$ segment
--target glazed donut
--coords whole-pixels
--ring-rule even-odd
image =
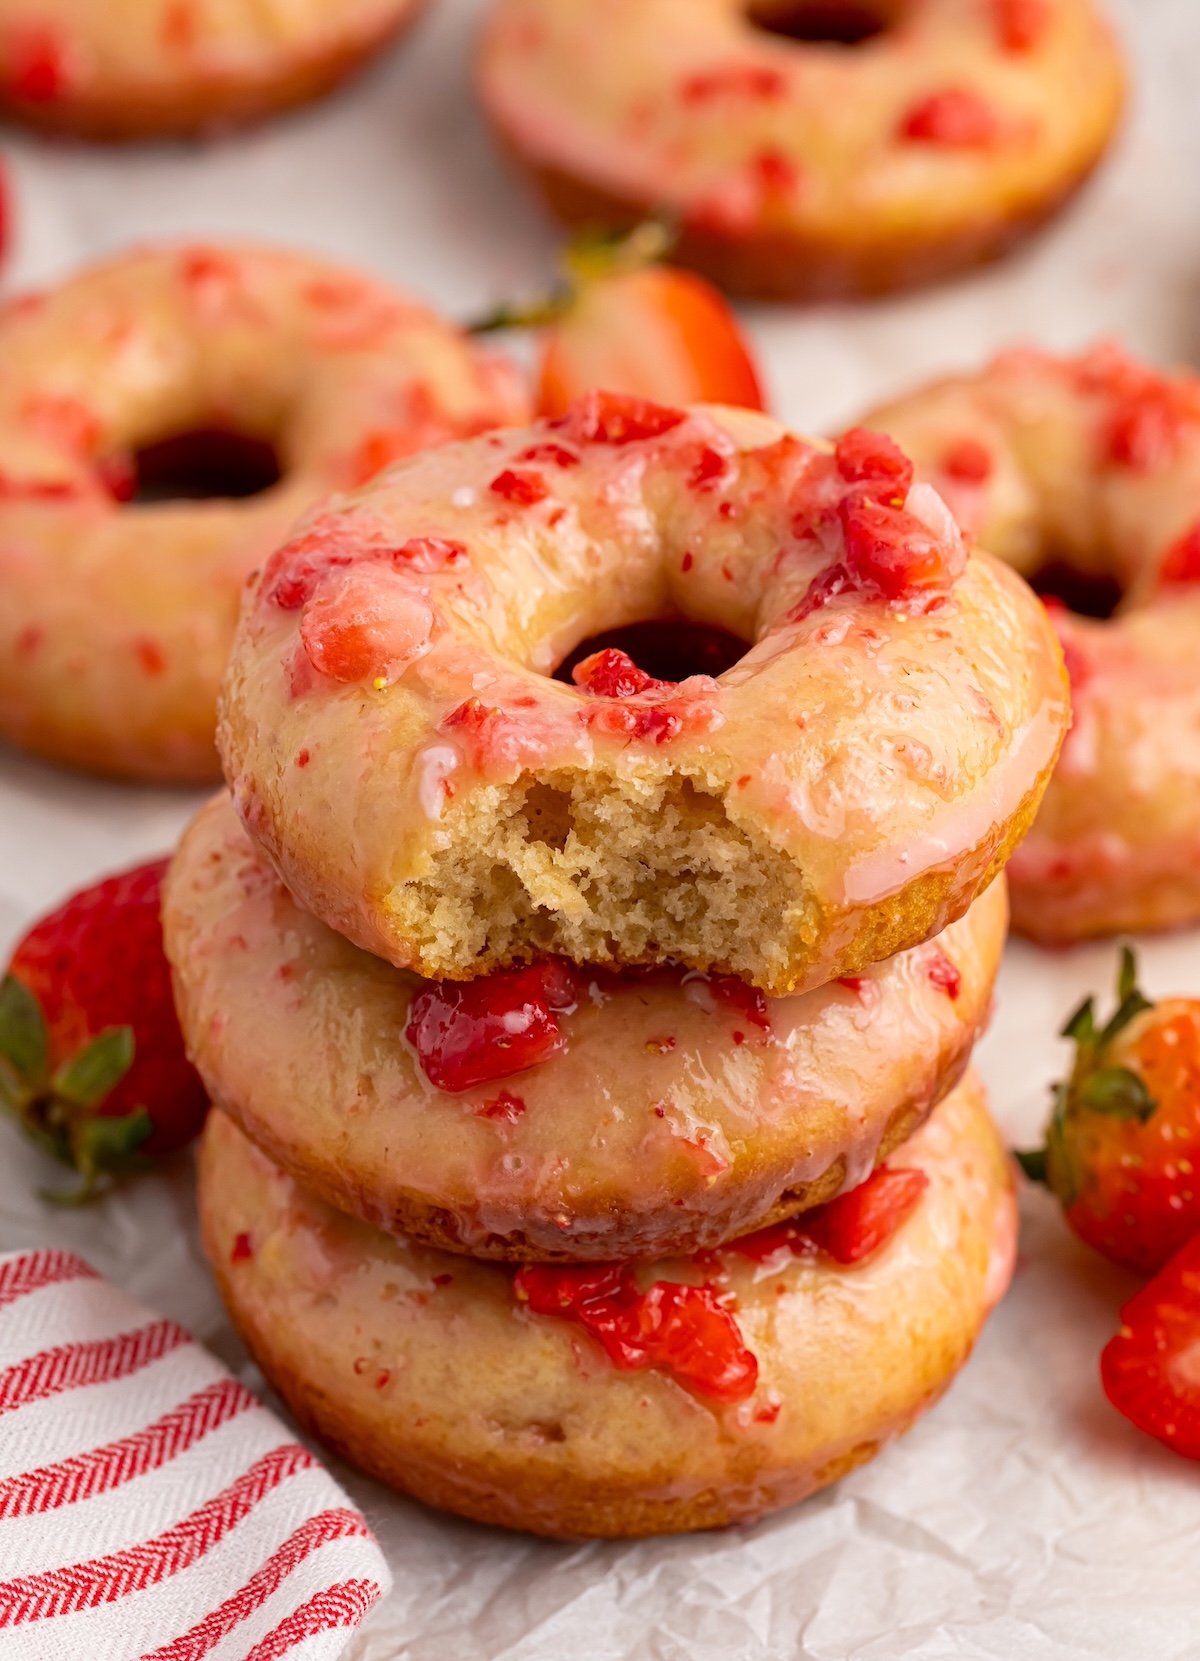
[[[105,140],[193,135],[250,121],[318,97],[349,75],[416,17],[422,0],[274,0],[266,7],[253,0],[108,0],[92,4],[71,0],[0,0],[0,111],[42,129]]]
[[[201,810],[176,855],[164,902],[164,929],[186,1041],[212,1095],[281,1166],[332,1205],[383,1228],[474,1257],[597,1260],[653,1257],[707,1246],[822,1202],[857,1184],[910,1133],[961,1075],[987,1012],[1007,926],[1003,879],[996,881],[946,933],[851,982],[772,1001],[738,981],[670,968],[620,975],[574,969],[560,961],[445,987],[384,964],[299,910],[250,844],[225,796]]]
[[[1072,676],[1073,725],[1037,821],[1009,867],[1015,927],[1035,939],[1057,943],[1118,931],[1163,928],[1200,919],[1200,377],[1158,374],[1106,345],[1076,358],[1056,359],[1032,350],[1009,351],[980,373],[945,380],[874,412],[870,419],[896,436],[982,544],[1046,591]]]
[[[427,310],[371,281],[307,256],[258,248],[193,246],[134,252],[89,270],[51,292],[11,302],[0,319],[0,735],[49,758],[104,772],[164,780],[205,781],[219,773],[213,745],[216,697],[246,573],[276,546],[300,511],[328,491],[358,484],[399,454],[521,415],[521,400],[506,371]],[[282,479],[250,500],[126,502],[135,484],[134,457],[163,451],[155,442],[215,429],[277,456]]]
[[[674,410],[608,394],[590,394],[561,419],[451,445],[400,464],[373,485],[309,516],[249,589],[224,689],[219,744],[241,817],[298,902],[367,950],[431,978],[463,978],[549,954],[585,963],[673,961],[741,976],[774,996],[822,985],[929,938],[962,913],[1002,865],[1034,813],[1068,719],[1065,673],[1043,607],[1003,564],[965,555],[948,509],[888,441],[859,431],[828,454],[754,412],[714,408]],[[549,675],[584,639],[643,618],[681,616],[755,643],[725,674],[657,682],[614,649],[578,664],[572,686]]]
[[[259,1365],[303,1425],[368,1472],[422,1500],[482,1521],[552,1536],[633,1536],[722,1526],[791,1504],[870,1459],[940,1396],[962,1364],[1011,1275],[1017,1222],[1009,1167],[977,1082],[968,1080],[888,1163],[920,1195],[890,1240],[867,1261],[845,1266],[827,1256],[796,1255],[782,1235],[758,1235],[719,1254],[644,1269],[633,1286],[672,1307],[664,1282],[700,1282],[713,1290],[679,1297],[696,1343],[666,1371],[626,1352],[622,1369],[580,1322],[535,1313],[555,1275],[588,1280],[587,1270],[485,1264],[384,1235],[323,1205],[272,1165],[222,1112],[210,1115],[200,1154],[200,1210],[205,1246],[231,1317]],[[625,1288],[630,1274],[615,1264],[599,1274]]]
[[[1121,112],[1124,79],[1118,49],[1090,0],[684,0],[496,0],[484,34],[477,76],[482,104],[503,144],[533,176],[551,210],[568,224],[617,227],[663,212],[681,226],[677,256],[733,291],[769,299],[812,300],[876,294],[941,277],[1003,253],[1062,206],[1099,161]]]

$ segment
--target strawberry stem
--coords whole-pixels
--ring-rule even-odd
[[[677,228],[663,218],[643,221],[631,230],[617,233],[588,231],[569,242],[559,256],[560,279],[548,293],[526,302],[504,304],[465,326],[468,333],[475,335],[514,329],[543,327],[562,319],[574,306],[582,289],[590,283],[658,264],[669,254],[678,238]]]

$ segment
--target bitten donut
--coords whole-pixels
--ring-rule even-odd
[[[362,1468],[423,1501],[484,1521],[552,1536],[632,1536],[712,1527],[751,1519],[800,1499],[867,1461],[939,1397],[960,1367],[1011,1275],[1017,1224],[1008,1163],[977,1083],[968,1079],[862,1191],[795,1225],[783,1225],[713,1254],[651,1266],[511,1267],[456,1257],[385,1235],[328,1208],[285,1176],[220,1112],[210,1115],[200,1154],[200,1208],[205,1245],[232,1318],[263,1371],[304,1425]]]
[[[356,274],[294,253],[257,248],[188,246],[133,252],[78,275],[56,290],[10,302],[0,319],[0,735],[48,758],[104,772],[164,780],[205,781],[219,773],[213,743],[217,686],[227,658],[245,574],[277,545],[296,516],[320,495],[359,484],[398,455],[521,415],[521,398],[507,371],[424,308]],[[278,483],[245,500],[134,502],[139,456],[164,455],[164,441],[232,444],[231,433],[279,471]]]
[[[870,419],[896,436],[982,544],[1046,590],[1072,680],[1073,725],[1037,821],[1009,867],[1015,927],[1046,943],[1200,921],[1200,377],[1158,374],[1106,345],[1077,358],[1055,359],[1028,349],[1006,353],[980,373],[945,380],[874,412]]]
[[[317,0],[167,0],[0,0],[0,111],[39,128],[104,140],[193,135],[250,121],[320,96],[350,74],[416,17],[423,0]]]
[[[297,907],[249,842],[225,797],[201,810],[176,855],[164,905],[164,928],[186,1040],[211,1094],[277,1162],[331,1204],[384,1228],[479,1257],[593,1260],[659,1256],[712,1245],[853,1188],[915,1128],[960,1075],[986,1017],[1006,930],[1004,883],[998,879],[946,933],[851,982],[774,1000],[731,978],[664,967],[618,975],[549,962],[464,983],[426,983],[359,950]]]
[[[1068,719],[1060,651],[1041,604],[1003,563],[965,555],[952,515],[888,440],[856,431],[829,454],[755,413],[718,408],[671,409],[597,392],[559,419],[442,448],[396,466],[371,487],[312,513],[249,588],[224,690],[220,745],[240,815],[299,903],[369,951],[432,978],[463,978],[543,955],[632,964],[671,958],[690,967],[737,974],[775,996],[819,985],[928,939],[961,913],[1003,864],[1034,813]],[[667,616],[721,626],[752,645],[725,674],[657,682],[613,648],[578,663],[570,685],[549,676],[580,643],[623,624]]]
[[[938,278],[1001,254],[1056,211],[1086,178],[1105,149],[1121,110],[1124,79],[1118,47],[1091,0],[678,0],[496,0],[485,29],[477,74],[481,101],[503,144],[532,175],[551,210],[571,225],[617,227],[662,212],[680,227],[678,256],[734,291],[770,299],[813,300],[875,294]]]

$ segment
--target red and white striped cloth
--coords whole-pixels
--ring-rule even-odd
[[[0,1257],[0,1658],[19,1661],[332,1661],[391,1580],[368,1525],[323,1468],[254,1397],[176,1324],[158,1318],[96,1275],[86,1262],[67,1251],[30,1251]]]

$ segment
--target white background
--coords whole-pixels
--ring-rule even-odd
[[[1027,1191],[1021,1261],[1013,1288],[950,1397],[880,1461],[796,1510],[732,1533],[624,1545],[558,1546],[507,1536],[427,1512],[339,1470],[379,1531],[396,1573],[396,1590],[349,1652],[355,1661],[617,1661],[991,1657],[1027,1661],[1200,1661],[1200,1472],[1141,1437],[1108,1409],[1098,1388],[1097,1356],[1133,1283],[1070,1240],[1049,1201]],[[352,260],[464,317],[543,283],[555,243],[551,229],[493,152],[469,95],[469,63],[477,0],[435,0],[419,31],[343,95],[299,116],[211,146],[95,151],[8,135],[0,142],[17,196],[18,232],[4,287],[52,280],[92,256],[157,236],[238,234],[279,240]],[[1068,349],[1107,334],[1161,364],[1200,359],[1200,0],[1109,0],[1133,58],[1135,101],[1119,147],[1093,188],[1039,243],[999,268],[914,297],[863,307],[748,312],[777,412],[802,429],[826,431],[874,401],[938,370],[971,366],[1015,338]],[[145,1301],[180,1319],[233,1365],[247,1372],[195,1246],[188,1162],[84,1214],[47,1211],[33,1193],[51,1174],[7,1125],[0,1127],[0,1249],[51,1242],[71,1245]],[[82,780],[0,751],[0,949],[35,915],[97,875],[169,848],[197,798]],[[1109,946],[1050,955],[1014,943],[1004,966],[996,1021],[978,1056],[1003,1127],[1017,1142],[1034,1138],[1065,1049],[1053,1034],[1083,992],[1109,986],[1114,954]],[[1200,989],[1198,936],[1185,934],[1144,944],[1144,979],[1151,993]]]

